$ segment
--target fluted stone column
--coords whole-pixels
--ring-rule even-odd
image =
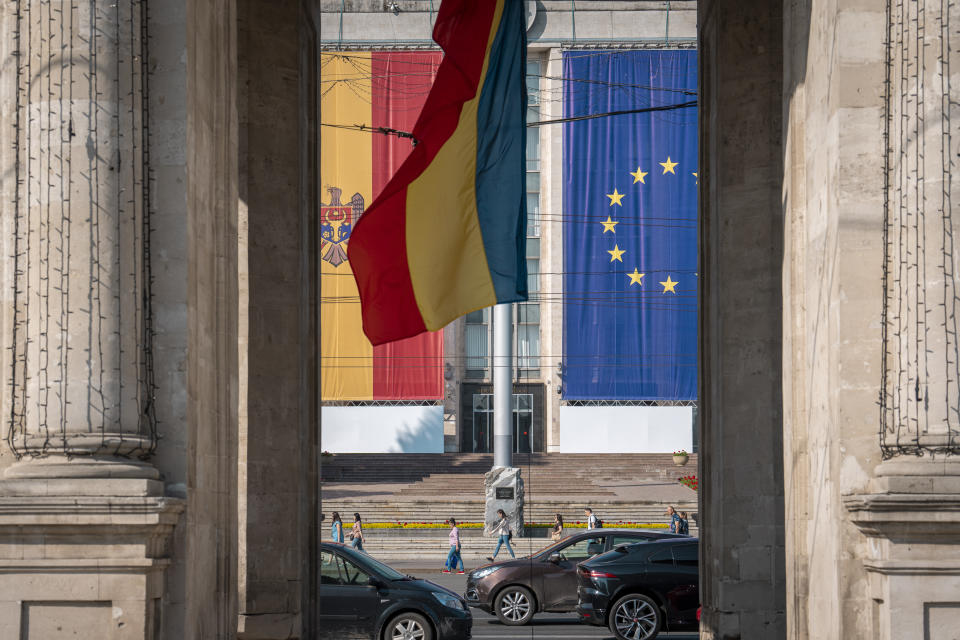
[[[960,142],[960,7],[954,3],[899,3],[890,1],[887,54],[889,91],[886,99],[887,169],[885,230],[886,244],[884,326],[884,386],[882,390],[883,427],[880,440],[886,456],[935,452],[960,454],[960,282],[960,212],[960,177],[957,162]]]
[[[870,539],[870,556],[864,560],[874,625],[869,637],[884,640],[918,637],[949,638],[960,624],[960,607],[955,598],[960,582],[960,438],[960,289],[957,284],[960,267],[960,167],[957,162],[960,144],[960,7],[956,3],[892,2],[888,6],[887,71],[888,89],[885,101],[886,157],[885,263],[880,445],[886,460],[878,466],[866,492],[843,496],[843,501],[853,523]]]
[[[151,455],[156,443],[150,346],[149,247],[147,200],[145,106],[145,2],[125,0],[110,3],[91,0],[21,0],[12,19],[18,48],[16,118],[16,196],[7,213],[15,216],[12,343],[13,359],[9,392],[12,405],[7,442],[21,462],[7,472],[8,477],[91,475],[156,477],[155,469],[139,462]]]
[[[147,157],[150,143],[146,128],[146,0],[21,0],[0,4],[2,32],[0,115],[15,144],[0,151],[4,161],[2,209],[6,246],[3,299],[14,303],[4,310],[3,336],[9,350],[4,401],[8,445],[19,459],[0,481],[0,638],[60,636],[146,640],[159,637],[170,538],[185,501],[166,496],[156,468],[146,462],[156,444],[152,380]]]

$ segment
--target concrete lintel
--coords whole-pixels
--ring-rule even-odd
[[[864,562],[864,568],[868,571],[889,575],[960,575],[960,561],[946,561],[941,558],[937,559],[885,560],[869,560]]]

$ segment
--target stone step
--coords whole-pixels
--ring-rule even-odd
[[[492,454],[341,454],[321,459],[321,478],[326,481],[359,481],[380,482],[421,480],[432,474],[476,474],[481,476],[492,466]],[[542,472],[563,476],[587,474],[596,477],[634,477],[647,475],[660,476],[673,474],[684,468],[674,466],[671,454],[625,454],[612,456],[608,454],[525,454],[514,456],[514,464],[524,469],[531,478]],[[686,469],[696,473],[697,455],[691,455]]]
[[[359,511],[366,522],[419,522],[442,523],[451,517],[467,522],[476,522],[482,519],[484,511],[484,501],[460,501],[437,504],[400,505],[396,503],[375,503],[345,499],[341,500],[323,500],[322,511],[327,514],[337,510],[343,517]],[[611,525],[615,521],[654,523],[667,523],[666,504],[656,503],[634,503],[608,504],[591,502],[594,513]],[[574,523],[585,519],[581,508],[571,508],[570,502],[558,503],[533,502],[525,505],[524,520],[534,522],[553,522],[554,514],[560,512],[566,522]],[[697,512],[697,503],[678,503],[674,505],[678,511]]]

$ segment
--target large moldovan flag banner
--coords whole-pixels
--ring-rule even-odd
[[[348,251],[361,300],[364,332],[375,346],[440,328],[460,316],[483,307],[527,299],[525,248],[526,212],[525,176],[526,48],[524,3],[519,0],[444,0],[439,10],[432,38],[446,51],[433,86],[412,132],[418,144],[353,230]]]
[[[694,400],[697,396],[697,110],[693,107],[571,121],[564,124],[564,371],[563,396],[568,400]],[[564,117],[668,106],[695,100],[697,85],[697,52],[647,50],[619,52],[564,52]]]
[[[323,52],[320,72],[321,120],[326,126],[321,129],[320,185],[321,189],[320,228],[322,400],[329,401],[396,400],[434,400],[443,398],[442,361],[442,332],[427,333],[405,340],[373,347],[362,331],[359,298],[347,250],[358,221],[413,149],[411,140],[352,129],[358,124],[410,131],[426,99],[442,57],[439,52],[348,52]]]

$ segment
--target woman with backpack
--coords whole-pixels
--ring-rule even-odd
[[[360,514],[356,512],[354,514],[355,520],[350,535],[351,544],[353,548],[363,552],[363,543],[364,539]]]
[[[489,561],[494,562],[501,548],[504,543],[512,558],[515,558],[515,554],[510,544],[510,540],[512,537],[512,531],[510,528],[508,518],[503,510],[499,509],[496,514],[500,517],[498,521],[491,531],[492,535],[498,536],[498,542],[494,553],[492,557],[488,557]]]
[[[331,534],[333,541],[343,544],[344,540],[343,524],[340,516],[338,512],[334,511],[332,515]]]

